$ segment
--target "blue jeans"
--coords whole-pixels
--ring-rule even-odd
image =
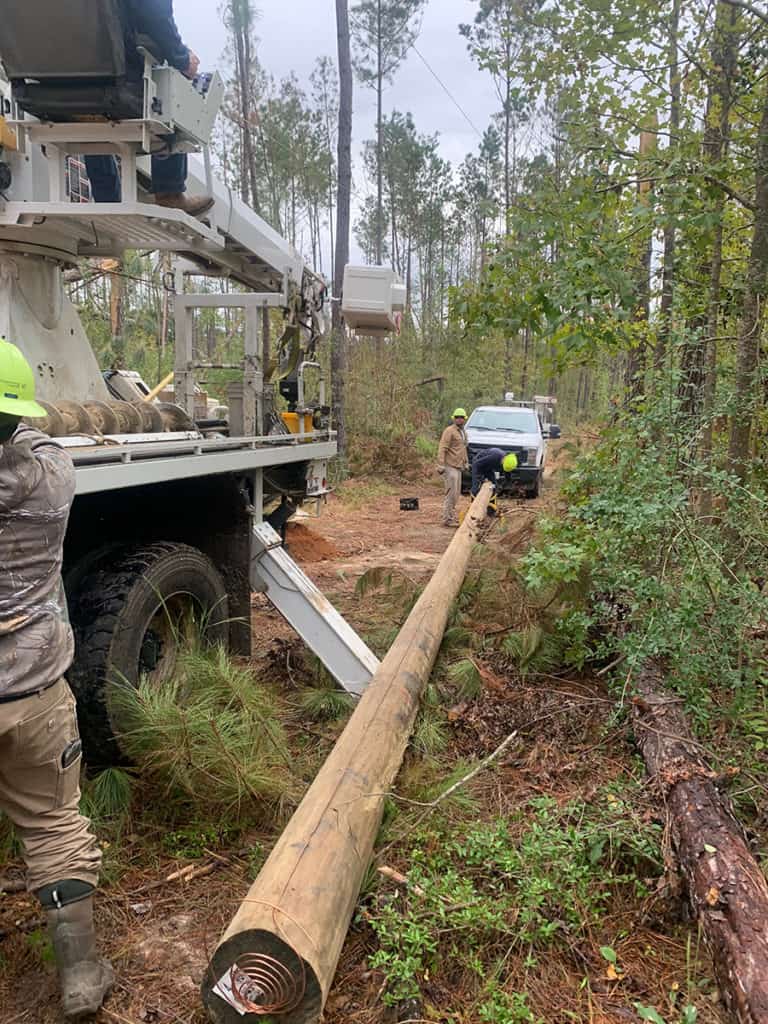
[[[86,155],[84,159],[94,201],[98,203],[121,202],[120,178],[115,157],[110,155]],[[187,172],[187,154],[172,154],[164,157],[152,156],[151,163],[152,191],[159,194],[177,194],[185,192]]]
[[[492,461],[488,460],[484,460],[482,455],[477,455],[473,461],[472,466],[471,494],[473,497],[477,495],[483,482],[489,481],[496,487],[497,478],[497,474],[501,468],[499,460]]]

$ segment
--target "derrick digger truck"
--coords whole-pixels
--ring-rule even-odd
[[[209,639],[250,654],[250,599],[253,586],[267,592],[339,679],[358,673],[360,686],[375,667],[375,658],[289,561],[278,565],[276,533],[263,521],[265,509],[285,510],[323,495],[336,446],[317,356],[330,317],[327,287],[293,247],[215,177],[208,146],[224,87],[217,73],[193,83],[152,55],[153,40],[142,38],[143,79],[128,80],[119,0],[5,0],[0,28],[0,334],[20,347],[35,371],[38,397],[49,415],[41,427],[67,449],[76,467],[77,488],[65,548],[64,579],[77,653],[68,678],[77,695],[84,741],[91,760],[108,761],[118,754],[109,711],[112,680],[161,679],[173,670],[180,642],[203,626]],[[172,394],[159,395],[137,373],[100,366],[64,286],[64,275],[86,258],[118,258],[127,250],[162,251],[173,256],[174,368]],[[385,268],[362,268],[350,277],[347,321],[367,334],[390,329],[402,304],[400,285]],[[150,153],[199,153],[189,161],[188,190],[215,198],[204,221],[156,204],[148,189]],[[237,308],[243,323],[240,360],[219,366],[198,357],[193,342],[195,310]],[[83,153],[119,156],[122,196],[120,203],[80,202],[72,186],[73,167]],[[199,377],[214,368],[233,372],[225,400],[213,415],[200,396]],[[271,366],[264,365],[260,333],[264,310],[281,309],[286,324]],[[191,290],[198,276],[234,284],[218,293]],[[357,659],[352,670],[338,665],[340,645]],[[304,383],[309,370],[314,376],[312,400]],[[285,606],[287,595],[300,601],[298,611]],[[269,573],[294,573],[287,584]],[[331,639],[317,638],[330,622]]]

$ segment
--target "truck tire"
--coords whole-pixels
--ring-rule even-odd
[[[539,472],[533,485],[526,490],[526,497],[530,499],[536,499],[540,496],[541,476]]]
[[[109,764],[121,758],[109,709],[109,690],[114,683],[136,685],[141,675],[160,681],[173,673],[180,644],[203,631],[208,642],[228,642],[228,595],[221,575],[208,557],[195,548],[179,543],[159,542],[131,550],[109,564],[104,564],[80,581],[76,594],[72,595],[70,611],[75,637],[75,661],[67,676],[77,699],[78,716],[88,761]]]

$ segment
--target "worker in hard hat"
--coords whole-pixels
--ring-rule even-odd
[[[199,57],[183,43],[174,19],[172,0],[124,0],[123,8],[127,77],[131,80],[140,82],[144,73],[143,57],[138,53],[139,37],[146,37],[146,43],[153,56],[175,68],[188,78],[194,79],[199,70]],[[196,217],[208,211],[214,203],[213,196],[186,197],[187,157],[185,153],[153,154],[151,161],[151,184],[155,204],[180,210]],[[85,155],[85,161],[93,199],[97,202],[121,202],[120,176],[115,158],[110,155]]]
[[[472,477],[471,492],[473,496],[477,494],[483,482],[487,479],[496,486],[497,476],[500,472],[509,473],[516,469],[518,464],[517,456],[513,453],[497,448],[490,448],[477,453],[472,463]]]
[[[445,527],[458,527],[459,523],[456,508],[461,492],[462,471],[468,469],[468,457],[466,433],[464,429],[467,415],[465,409],[459,407],[454,410],[451,424],[442,433],[438,449],[437,472],[443,476],[445,491],[442,522]]]
[[[101,853],[88,820],[79,813],[81,751],[74,697],[63,676],[73,662],[73,635],[68,620],[61,573],[64,537],[75,488],[75,470],[67,453],[48,436],[20,421],[47,415],[35,400],[33,371],[16,346],[0,338],[0,627],[0,810],[9,817],[22,844],[29,890],[37,895],[46,915],[59,974],[64,1014],[71,1021],[96,1012],[113,983],[113,968],[97,956],[93,920],[93,893],[98,880]]]

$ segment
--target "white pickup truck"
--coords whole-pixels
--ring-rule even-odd
[[[539,494],[546,456],[547,438],[555,439],[560,436],[560,426],[552,425],[545,429],[533,404],[521,403],[496,406],[481,406],[474,409],[467,422],[466,429],[470,465],[475,457],[485,449],[498,448],[517,454],[518,467],[510,473],[499,472],[497,487],[498,493],[513,493],[523,491],[527,498],[536,498]],[[469,475],[464,482],[469,486]]]

